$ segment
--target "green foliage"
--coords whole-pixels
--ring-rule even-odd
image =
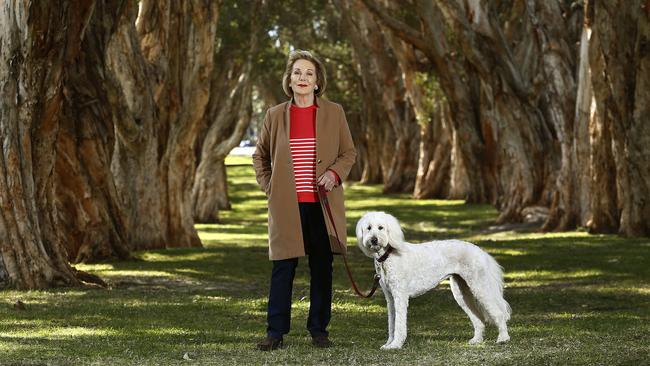
[[[325,63],[328,78],[327,97],[344,105],[348,111],[359,106],[358,84],[359,80],[352,57],[351,48],[341,28],[340,21],[340,15],[328,0],[315,0],[301,1],[291,0],[269,2],[266,9],[268,22],[265,26],[265,39],[260,62],[257,67],[272,76],[265,75],[261,76],[268,83],[275,83],[271,87],[281,88],[281,79],[287,57],[290,51],[296,49],[303,49],[311,51]]]
[[[486,234],[497,213],[490,205],[466,205],[459,201],[413,200],[406,195],[383,195],[380,186],[347,186],[349,245],[354,246],[353,229],[357,219],[368,210],[386,210],[401,219],[408,240],[414,242],[443,238],[465,238],[473,241],[494,255],[504,268],[507,285],[505,295],[514,310],[510,325],[511,343],[495,345],[496,329],[488,328],[484,345],[470,346],[466,343],[472,334],[472,325],[455,303],[446,283],[433,291],[411,301],[409,312],[409,337],[403,351],[382,352],[377,349],[386,339],[386,309],[381,293],[370,300],[357,299],[351,291],[339,257],[335,260],[334,303],[331,333],[336,347],[327,350],[313,349],[304,328],[308,311],[309,277],[305,260],[300,263],[294,289],[293,326],[285,349],[266,354],[254,350],[254,343],[264,335],[266,297],[271,266],[267,256],[265,198],[255,181],[247,158],[229,158],[229,176],[233,205],[232,211],[222,212],[220,225],[197,225],[205,248],[145,251],[134,254],[139,260],[77,266],[102,276],[113,286],[108,290],[68,289],[23,292],[7,291],[0,292],[0,364],[79,364],[152,365],[203,364],[228,365],[275,364],[383,365],[564,364],[640,364],[647,362],[650,340],[650,260],[647,255],[650,244],[647,239],[625,239],[613,236],[592,236],[582,232],[545,234],[513,231]],[[353,247],[349,258],[361,286],[369,285],[373,263]],[[15,310],[12,305],[18,298],[26,304],[26,310]],[[182,360],[185,354],[194,361]]]
[[[427,116],[418,116],[418,123],[423,124],[428,123],[434,114],[437,108],[440,108],[442,103],[446,103],[446,98],[440,87],[437,78],[434,74],[422,72],[416,72],[415,83],[420,86],[423,93],[421,101],[426,112]]]

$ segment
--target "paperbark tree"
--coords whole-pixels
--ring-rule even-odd
[[[98,3],[90,1],[36,2],[11,1],[0,8],[0,126],[3,156],[0,162],[0,199],[3,203],[0,220],[0,287],[30,289],[79,284],[83,281],[102,282],[97,278],[77,271],[68,264],[68,256],[75,258],[95,255],[99,251],[107,255],[125,256],[123,230],[108,167],[113,116],[110,101],[113,92],[110,85],[104,88],[103,53],[123,8],[121,0]],[[70,249],[78,248],[78,253],[68,253]],[[75,232],[74,224],[82,225]]]
[[[484,1],[448,1],[442,2],[416,1],[413,10],[421,23],[420,31],[391,15],[375,1],[364,0],[365,4],[396,34],[422,51],[430,60],[440,81],[441,88],[449,101],[453,128],[462,142],[459,147],[469,180],[468,202],[493,202],[500,211],[499,222],[520,221],[525,208],[532,205],[548,205],[556,183],[556,173],[560,164],[556,128],[572,123],[575,88],[573,69],[575,62],[570,45],[575,44],[576,34],[567,30],[572,13],[565,3],[557,2],[540,2],[517,0],[498,4]]]
[[[442,91],[448,97],[451,119],[454,129],[462,141],[460,153],[466,168],[469,188],[465,198],[467,202],[487,202],[496,203],[497,196],[494,150],[490,140],[484,140],[480,127],[477,106],[479,105],[478,96],[472,93],[471,86],[477,83],[476,77],[465,68],[467,60],[461,53],[453,52],[453,44],[450,44],[442,26],[446,22],[434,3],[423,1],[416,1],[415,6],[412,10],[422,26],[418,29],[390,14],[383,5],[371,0],[362,1],[378,19],[398,36],[424,53],[429,60],[439,80]]]
[[[130,234],[128,239],[132,249],[136,250],[164,248],[175,243],[168,239],[168,219],[164,216],[168,211],[167,193],[161,170],[162,151],[165,145],[160,135],[166,130],[158,120],[158,113],[154,93],[154,84],[150,66],[143,56],[135,24],[138,14],[138,2],[130,1],[126,16],[120,21],[116,35],[110,43],[107,60],[110,68],[121,88],[122,112],[115,124],[115,144],[111,168],[127,219],[126,223]]]
[[[249,61],[240,75],[238,75],[236,85],[225,102],[215,115],[215,119],[208,132],[203,144],[200,162],[196,171],[192,196],[195,218],[198,223],[218,222],[218,211],[224,209],[230,209],[230,203],[227,192],[227,176],[225,164],[225,159],[228,154],[241,140],[250,122],[252,111],[251,101],[252,85],[250,78],[251,65]]]
[[[647,151],[650,144],[650,126],[646,123],[650,107],[650,22],[650,5],[645,1],[638,0],[630,2],[610,2],[588,1],[584,24],[581,48],[580,84],[576,113],[576,127],[571,141],[575,154],[562,167],[565,172],[577,167],[578,171],[591,173],[589,183],[586,187],[580,185],[580,176],[565,173],[574,183],[566,189],[559,191],[557,200],[547,224],[548,228],[564,229],[578,223],[586,225],[591,232],[616,232],[628,236],[650,235],[650,156]],[[586,160],[589,168],[581,168]]]
[[[414,198],[464,198],[467,194],[467,179],[462,160],[458,152],[458,138],[452,127],[449,115],[449,106],[443,95],[439,91],[439,86],[432,74],[428,72],[431,67],[430,63],[419,60],[414,48],[396,36],[391,32],[387,32],[386,36],[399,64],[406,93],[414,109],[420,129],[418,167],[413,194]]]
[[[56,161],[53,172],[55,180],[55,208],[53,213],[57,218],[57,231],[66,245],[69,259],[73,262],[89,262],[109,258],[127,258],[129,253],[124,213],[120,203],[110,168],[112,151],[114,146],[114,122],[120,119],[119,88],[108,69],[106,62],[107,47],[115,32],[118,21],[125,13],[127,1],[94,2],[91,20],[85,30],[80,53],[74,61],[68,64],[65,71],[67,75],[56,143]]]
[[[194,224],[192,192],[198,157],[196,152],[200,139],[207,127],[206,114],[210,97],[211,76],[214,71],[214,52],[219,3],[207,0],[197,0],[184,2],[143,0],[140,4],[140,13],[136,24],[142,52],[151,68],[157,120],[160,126],[158,132],[160,161],[159,166],[165,202],[163,218],[167,219],[166,246],[177,247],[201,246]]]
[[[266,14],[266,6],[260,1],[253,1],[244,5],[240,4],[235,8],[223,8],[222,13],[229,12],[223,16],[229,18],[221,24],[235,22],[239,25],[235,28],[219,29],[220,47],[215,53],[215,63],[219,69],[212,78],[210,100],[206,117],[210,125],[206,135],[202,142],[200,160],[195,174],[192,195],[195,221],[205,223],[218,221],[218,211],[224,209],[230,209],[225,162],[226,155],[240,142],[250,123],[252,115],[253,64],[258,55],[260,32],[265,30],[260,25],[266,17],[262,16],[250,18],[248,14]]]
[[[638,0],[631,2],[595,2],[593,45],[590,49],[590,61],[594,95],[597,116],[606,128],[610,129],[614,161],[616,165],[616,194],[619,220],[617,231],[626,236],[650,235],[650,156],[648,146],[650,146],[650,126],[647,122],[650,115],[650,3]],[[599,231],[596,219],[603,213],[612,212],[594,209],[594,220],[589,228],[593,231]],[[602,197],[596,187],[593,191],[594,199]],[[596,162],[595,167],[603,167]]]

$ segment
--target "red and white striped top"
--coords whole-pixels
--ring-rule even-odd
[[[292,104],[290,111],[290,146],[293,163],[294,172],[298,202],[319,202],[316,186],[316,176],[315,172],[316,160],[316,136],[315,125],[316,105],[302,108]]]

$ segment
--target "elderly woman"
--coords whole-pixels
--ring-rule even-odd
[[[268,199],[269,256],[273,265],[268,303],[267,322],[267,337],[257,345],[260,350],[272,350],[283,346],[283,337],[290,329],[292,286],[299,257],[307,256],[310,270],[310,306],[307,325],[314,346],[323,348],[331,346],[327,329],[331,317],[333,253],[346,253],[346,226],[343,189],[340,184],[347,176],[355,160],[356,153],[343,109],[340,105],[321,98],[327,85],[324,65],[308,51],[295,51],[290,54],[283,79],[283,88],[290,100],[270,108],[267,112],[259,136],[253,160],[257,180]],[[338,244],[332,223],[326,220],[318,195],[318,186],[323,186],[328,193],[328,199],[334,219],[334,224],[342,245]]]

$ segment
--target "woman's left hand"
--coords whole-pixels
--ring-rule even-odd
[[[318,185],[323,186],[328,192],[332,190],[334,187],[336,183],[336,178],[335,174],[331,171],[327,170],[324,174],[319,177],[317,181]]]

